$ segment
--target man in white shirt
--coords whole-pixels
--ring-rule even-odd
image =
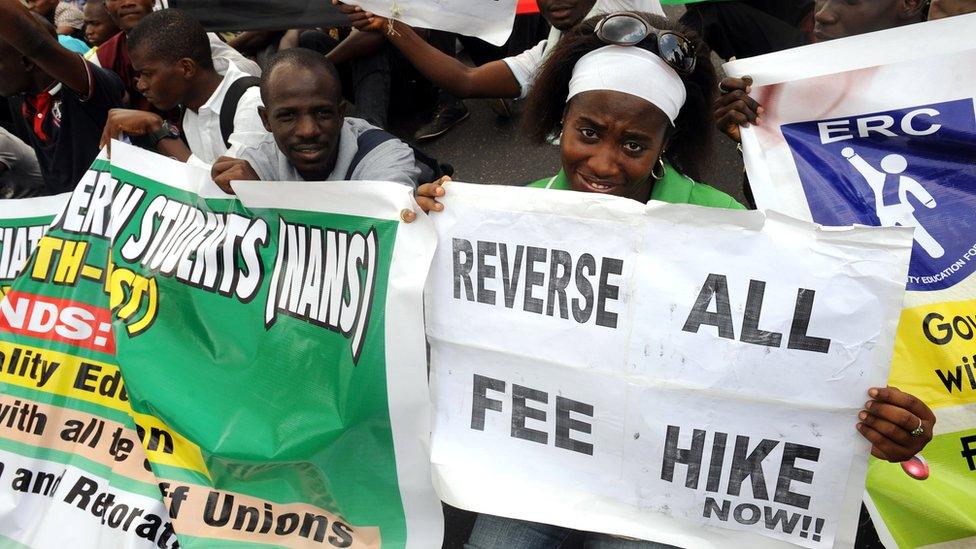
[[[300,181],[368,180],[397,182],[415,186],[421,173],[411,148],[391,135],[363,120],[344,116],[341,86],[335,67],[322,55],[304,48],[296,48],[278,52],[268,63],[261,91],[265,106],[259,110],[266,129],[272,133],[264,141],[235,149],[214,163],[212,174],[217,185],[231,193],[230,180]]]
[[[179,10],[163,10],[146,16],[129,34],[130,55],[138,76],[137,87],[156,109],[165,112],[179,105],[185,106],[183,117],[183,142],[178,131],[156,113],[116,108],[110,112],[103,136],[104,143],[121,133],[128,135],[138,144],[183,161],[208,169],[215,160],[233,147],[261,141],[267,134],[257,110],[262,106],[258,79],[249,76],[230,63],[223,77],[216,71],[209,54],[210,47],[204,30],[198,22]]]
[[[233,111],[231,131],[225,141],[221,124],[222,109],[235,82],[251,78],[231,64],[219,86],[205,103],[195,110],[188,107],[183,116],[183,134],[193,155],[186,161],[200,165],[199,161],[208,165],[224,154],[235,145],[240,146],[259,141],[265,137],[267,133],[260,120],[258,109],[263,106],[257,81],[245,89],[236,104],[236,112],[232,103],[225,106]]]

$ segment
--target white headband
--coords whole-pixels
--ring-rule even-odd
[[[661,109],[668,117],[673,124],[686,99],[685,85],[675,70],[654,53],[638,47],[629,47],[610,45],[587,53],[575,65],[569,85],[569,93],[567,101],[576,95],[585,91],[608,90],[626,93],[646,100]]]

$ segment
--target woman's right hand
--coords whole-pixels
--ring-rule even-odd
[[[452,179],[448,176],[443,176],[437,181],[420,185],[416,192],[415,199],[419,207],[426,213],[443,211],[444,206],[435,199],[445,197],[446,191],[443,185]]]
[[[742,78],[726,78],[721,81],[720,87],[722,94],[716,101],[714,105],[714,116],[718,129],[737,142],[741,142],[740,126],[747,126],[751,123],[758,124],[761,120],[760,116],[764,111],[763,107],[756,101],[748,95],[751,90],[753,79],[747,75]]]

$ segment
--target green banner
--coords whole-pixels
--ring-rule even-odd
[[[36,547],[71,539],[92,539],[92,547],[126,546],[247,547],[258,545],[296,547],[427,547],[441,543],[440,505],[431,488],[425,443],[428,426],[421,290],[435,242],[425,216],[412,224],[401,221],[401,211],[415,207],[410,188],[390,183],[353,184],[260,183],[240,186],[237,198],[221,193],[203,171],[121,144],[114,144],[112,163],[97,160],[3,302],[0,353],[5,353],[4,396],[28,407],[26,430],[0,433],[3,463],[55,478],[38,492],[13,494],[25,502],[10,516],[34,527],[22,528],[0,513],[0,534],[10,541]],[[67,528],[36,527],[64,523]],[[3,490],[15,490],[0,478]]]

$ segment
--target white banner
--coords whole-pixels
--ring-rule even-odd
[[[885,384],[909,251],[910,230],[863,228],[828,230],[778,215],[637,202],[608,197],[531,189],[481,187],[451,183],[443,212],[433,215],[440,241],[425,294],[435,416],[432,453],[435,485],[447,503],[480,512],[691,547],[852,546],[870,445],[853,428],[869,387]]]
[[[378,15],[402,21],[414,27],[447,31],[479,38],[497,46],[503,45],[511,34],[518,0],[349,0],[345,3],[359,6]]]
[[[969,374],[976,357],[974,310],[976,303],[976,121],[976,13],[837,40],[729,63],[724,67],[731,76],[753,76],[752,96],[765,108],[761,124],[743,129],[744,157],[757,204],[825,225],[897,225],[914,227],[914,242],[889,383],[922,399],[937,415],[933,439],[919,455],[901,465],[871,460],[867,483],[868,505],[882,540],[891,548],[976,543],[976,511],[970,503],[976,486],[976,383]],[[925,509],[927,520],[920,526],[917,510]]]

